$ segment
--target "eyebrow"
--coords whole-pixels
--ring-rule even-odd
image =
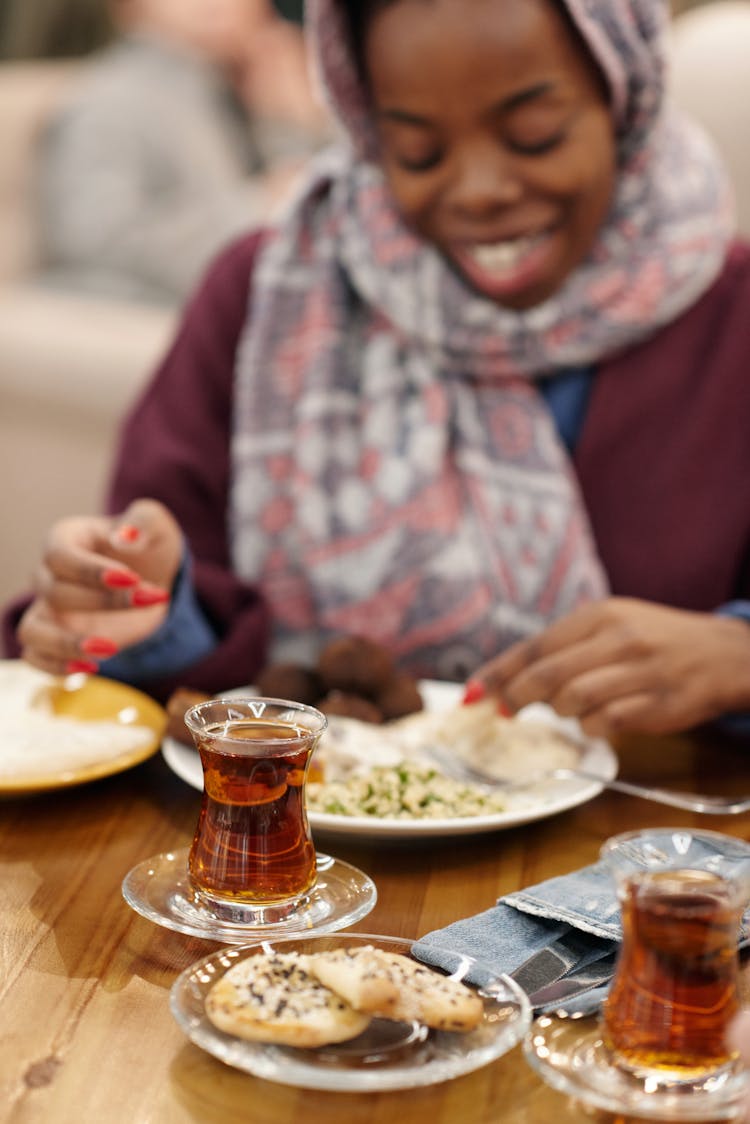
[[[492,116],[504,112],[509,112],[554,90],[554,83],[550,81],[542,82],[513,94],[490,107],[487,115]],[[391,108],[387,107],[377,111],[377,116],[395,122],[420,127],[431,127],[431,120],[395,107]]]
[[[554,91],[555,84],[551,81],[537,83],[537,84],[512,95],[494,107],[493,112],[512,110],[526,103],[546,94]]]

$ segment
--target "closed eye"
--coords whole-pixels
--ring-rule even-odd
[[[563,131],[537,141],[525,143],[518,141],[509,141],[509,146],[512,150],[521,155],[534,156],[543,155],[557,148],[566,139],[566,133]]]
[[[397,108],[384,108],[377,113],[384,150],[398,167],[405,171],[415,173],[425,172],[434,168],[442,158],[442,150],[437,138],[435,128],[429,120]]]
[[[417,159],[400,156],[395,157],[395,163],[403,170],[408,172],[417,173],[426,172],[435,168],[439,163],[442,158],[442,152],[435,152]]]

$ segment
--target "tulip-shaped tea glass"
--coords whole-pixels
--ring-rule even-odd
[[[747,1085],[746,1073],[727,1042],[727,1029],[738,1010],[739,938],[743,934],[742,919],[750,898],[750,845],[730,836],[687,828],[664,828],[627,833],[613,837],[602,848],[601,857],[613,875],[622,919],[622,941],[609,993],[601,1014],[584,999],[538,1016],[526,1040],[526,1058],[549,1084],[599,1108],[640,1118],[680,1121],[739,1120]],[[615,901],[598,903],[605,920],[614,913]]]
[[[251,924],[279,922],[300,906],[316,882],[316,854],[305,811],[305,784],[311,756],[327,724],[325,716],[314,708],[290,701],[267,698],[227,698],[203,702],[187,710],[185,719],[200,756],[205,781],[200,815],[188,858],[189,875],[197,900],[221,920]]]
[[[615,836],[604,845],[601,855],[615,877],[622,918],[622,946],[603,1016],[604,1040],[620,1067],[672,1084],[682,1081],[702,1087],[735,1062],[727,1040],[728,1027],[738,1011],[738,942],[741,919],[750,898],[750,845],[732,837],[687,829],[656,829]]]

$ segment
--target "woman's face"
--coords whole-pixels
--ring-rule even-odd
[[[586,256],[606,215],[614,189],[616,161],[614,131],[603,83],[594,65],[551,0],[395,0],[372,15],[364,42],[364,56],[375,109],[384,171],[405,220],[421,237],[434,243],[475,289],[511,309],[528,309],[550,297]]]

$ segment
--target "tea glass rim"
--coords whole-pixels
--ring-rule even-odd
[[[601,846],[600,854],[603,858],[614,851],[616,846],[639,839],[651,837],[668,837],[676,835],[689,835],[693,838],[732,844],[739,853],[743,853],[750,857],[750,842],[739,837],[723,832],[683,825],[668,825],[662,826],[633,829],[610,836]]]
[[[685,825],[635,829],[617,834],[606,840],[600,849],[600,858],[608,868],[611,876],[618,885],[641,874],[686,870],[702,871],[712,873],[728,884],[750,888],[750,843],[736,836],[707,829],[689,827]],[[695,860],[686,855],[681,856],[676,848],[661,860],[655,852],[648,858],[628,849],[628,845],[650,840],[665,842],[679,836],[688,836],[693,840],[716,846],[715,854]]]
[[[298,745],[300,741],[307,739],[316,740],[320,738],[328,726],[328,719],[324,713],[311,705],[292,700],[262,695],[249,694],[225,696],[207,699],[193,705],[185,712],[183,720],[193,737],[205,737],[209,731],[196,720],[211,708],[224,706],[240,709],[244,706],[249,711],[244,717],[257,721],[262,717],[252,709],[252,705],[265,704],[294,711],[298,714],[314,719],[316,727],[303,727],[301,732],[287,738],[269,738],[275,747]],[[223,743],[235,743],[247,750],[248,744],[245,739],[234,738],[229,727],[225,732],[210,731],[211,736],[219,736]],[[236,717],[239,721],[243,716],[237,713]]]

